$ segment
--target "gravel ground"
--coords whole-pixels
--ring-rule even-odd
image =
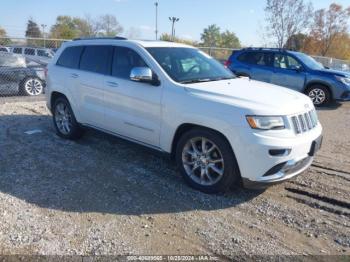
[[[350,103],[337,104],[318,112],[324,128],[324,144],[311,168],[292,181],[272,187],[264,191],[251,191],[240,189],[221,195],[207,195],[190,189],[183,181],[172,162],[154,152],[134,144],[91,130],[78,142],[65,141],[55,135],[50,115],[43,101],[30,101],[6,100],[2,98],[0,102],[0,254],[43,255],[118,255],[122,254],[147,255],[162,255],[215,254],[222,258],[243,254],[326,255],[350,255]],[[29,135],[25,131],[36,129],[42,132]]]

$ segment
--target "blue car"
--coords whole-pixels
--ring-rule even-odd
[[[247,48],[239,50],[235,50],[225,64],[230,70],[238,76],[244,76],[256,80],[282,86],[296,90],[308,95],[316,106],[322,106],[327,104],[334,100],[346,101],[350,101],[350,73],[327,69],[321,64],[317,62],[311,57],[303,53],[281,49],[259,48]]]

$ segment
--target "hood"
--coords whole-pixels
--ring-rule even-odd
[[[306,96],[301,93],[282,87],[258,81],[251,80],[247,78],[236,78],[236,79],[220,81],[189,84],[185,85],[185,87],[191,94],[199,97],[245,109],[249,114],[276,115],[288,115],[300,113],[308,109],[314,108],[311,100]]]
[[[317,70],[317,72],[324,74],[332,75],[343,76],[341,77],[346,77],[350,78],[350,73],[338,70],[328,69],[320,69],[322,70]]]

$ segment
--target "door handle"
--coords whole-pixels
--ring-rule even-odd
[[[117,87],[120,85],[118,83],[110,81],[107,81],[107,85],[111,87]]]
[[[74,73],[70,75],[72,76],[70,77],[74,78],[78,78],[80,76],[78,74]]]

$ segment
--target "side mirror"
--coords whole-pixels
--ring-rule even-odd
[[[151,69],[147,67],[134,67],[131,71],[130,75],[130,79],[133,81],[147,83],[157,86],[161,85],[160,84],[158,77],[154,74],[153,73]]]

